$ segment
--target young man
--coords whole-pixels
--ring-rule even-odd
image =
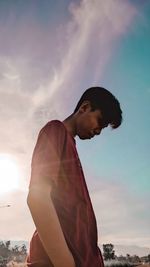
[[[103,267],[103,261],[101,253],[97,243],[97,229],[96,220],[83,172],[76,148],[76,144],[75,137],[77,136],[83,140],[92,138],[96,135],[99,135],[102,129],[110,124],[112,128],[116,128],[120,126],[122,119],[122,113],[118,100],[106,89],[99,87],[93,87],[86,90],[82,96],[73,114],[72,114],[62,122],[58,120],[53,120],[49,122],[41,129],[33,154],[31,176],[27,201],[36,229],[31,240],[29,253],[27,259],[27,266],[34,267]]]

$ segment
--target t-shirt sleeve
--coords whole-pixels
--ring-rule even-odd
[[[61,163],[65,140],[65,129],[61,122],[57,121],[51,121],[44,126],[39,133],[36,145],[35,146],[32,157],[31,166],[31,176],[30,185],[29,187],[34,184],[35,186],[39,181],[41,179],[46,179],[47,183],[50,184],[54,183],[57,185],[60,166]]]

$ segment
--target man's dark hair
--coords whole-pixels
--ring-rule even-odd
[[[113,129],[114,129],[120,126],[122,121],[122,111],[120,107],[120,103],[119,102],[113,94],[106,89],[102,87],[91,87],[84,92],[79,101],[74,111],[75,114],[83,102],[84,101],[89,101],[91,105],[91,110],[94,111],[97,109],[98,109],[102,112],[103,120],[103,124],[106,125],[110,124]]]

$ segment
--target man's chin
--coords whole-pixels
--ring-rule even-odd
[[[91,137],[90,139],[88,135],[88,137],[86,136],[80,136],[78,137],[82,140],[87,140],[91,139]]]

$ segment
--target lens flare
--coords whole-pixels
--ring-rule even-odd
[[[0,154],[0,195],[5,194],[5,193],[13,191],[19,187],[19,167],[18,167],[16,162],[14,158],[9,155],[4,154]]]

